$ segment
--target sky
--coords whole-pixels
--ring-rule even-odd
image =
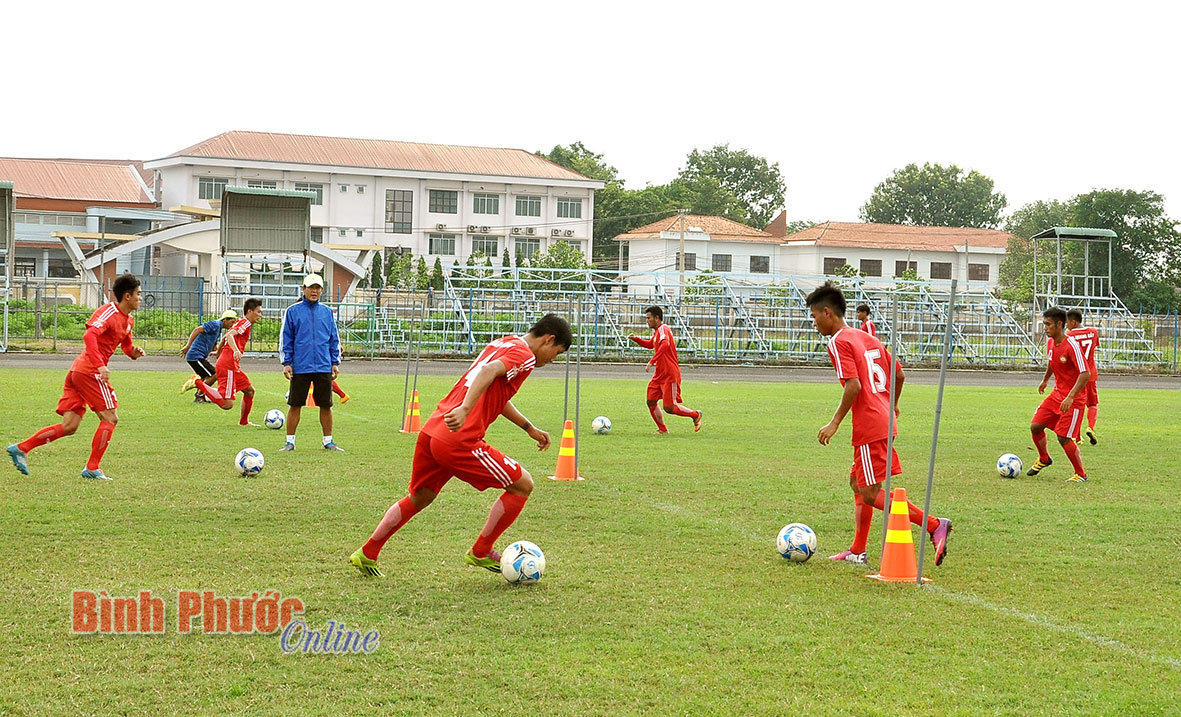
[[[1035,200],[1064,199],[1097,188],[1152,190],[1165,196],[1168,215],[1181,218],[1181,134],[1177,129],[1181,10],[1174,2],[763,2],[427,3],[115,2],[81,4],[21,3],[6,7],[1,36],[10,100],[0,112],[0,156],[155,159],[232,129],[543,150],[579,140],[617,168],[630,189],[671,181],[691,151],[725,143],[776,162],[785,180],[788,220],[853,221],[876,185],[908,162],[952,164],[986,174],[1008,198],[1007,213]]]

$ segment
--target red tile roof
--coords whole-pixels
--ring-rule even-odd
[[[46,161],[101,164],[124,166],[133,166],[144,182],[150,189],[154,187],[154,182],[155,174],[154,170],[145,169],[143,165],[143,160],[101,159],[55,158],[51,158]]]
[[[489,175],[497,176],[588,181],[587,177],[556,163],[527,151],[519,149],[474,147],[379,140],[238,131],[229,131],[174,153],[169,157],[196,157],[283,162],[305,164]]]
[[[146,194],[134,168],[128,166],[81,160],[62,160],[15,158],[0,158],[0,178],[14,182],[14,197],[93,202],[97,204],[109,203],[154,205],[154,199]]]
[[[952,227],[910,226],[886,224],[841,222],[825,222],[794,233],[781,240],[787,243],[809,241],[821,246],[841,246],[875,248],[945,251],[960,247],[967,243],[970,247],[1006,249],[1012,234],[998,230]]]
[[[685,230],[709,235],[712,240],[744,241],[753,242],[777,242],[782,241],[768,233],[720,216],[698,215],[686,214],[685,219]],[[674,215],[631,230],[616,237],[618,241],[659,237],[661,233],[666,231],[679,232],[681,228],[680,215]]]
[[[764,230],[772,236],[783,238],[787,235],[787,228],[786,211],[782,210],[777,216]]]

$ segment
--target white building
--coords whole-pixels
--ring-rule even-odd
[[[679,214],[634,229],[614,238],[628,244],[628,271],[674,272],[678,270],[677,257],[684,228],[685,271],[707,270],[740,274],[767,274],[790,273],[781,263],[780,245],[784,239],[723,217],[689,214],[684,217],[683,225]]]
[[[570,243],[591,259],[595,191],[605,185],[525,150],[455,146],[389,141],[232,131],[143,165],[155,172],[155,194],[162,207],[211,208],[228,185],[308,191],[316,195],[311,211],[312,241],[356,258],[377,247],[425,257],[429,265],[439,256],[444,266],[464,262],[477,250],[498,266],[506,248],[512,257],[530,257],[560,241]],[[164,273],[191,274],[196,267],[169,267]]]

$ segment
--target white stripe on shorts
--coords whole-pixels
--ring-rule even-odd
[[[866,485],[875,485],[877,482],[872,461],[872,455],[868,444],[860,446],[865,476]]]
[[[472,450],[472,453],[488,470],[491,476],[506,488],[511,485],[511,481],[505,472],[498,467],[493,458],[481,449]]]
[[[1077,428],[1080,416],[1080,409],[1073,409],[1072,414],[1072,419],[1070,425],[1069,432],[1067,437],[1073,439]]]

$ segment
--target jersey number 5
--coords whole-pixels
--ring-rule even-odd
[[[865,351],[864,356],[871,381],[871,387],[874,392],[886,392],[887,388],[887,379],[884,370],[875,361],[882,355],[878,349],[872,349]]]

